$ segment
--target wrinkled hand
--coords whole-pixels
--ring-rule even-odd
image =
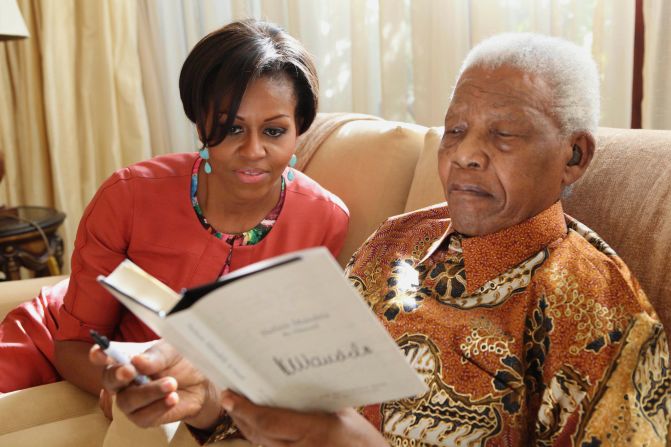
[[[221,404],[232,418],[236,425],[250,442],[268,447],[304,447],[313,446],[328,447],[389,446],[382,435],[362,416],[351,408],[335,413],[303,412],[259,406],[230,391],[224,391],[221,395]]]
[[[132,358],[131,364],[118,365],[95,344],[89,352],[89,360],[96,365],[108,365],[103,373],[102,383],[104,391],[101,395],[101,408],[105,411],[104,405],[110,406],[104,393],[115,394],[117,405],[133,423],[141,427],[157,426],[162,424],[181,420],[197,428],[210,429],[223,415],[219,400],[219,390],[166,342],[160,341],[143,353]],[[151,378],[149,383],[141,385],[132,384],[133,378],[138,374],[145,374]]]

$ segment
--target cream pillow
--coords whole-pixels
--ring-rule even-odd
[[[343,266],[353,253],[370,234],[388,217],[402,213],[414,174],[417,160],[422,149],[426,128],[422,126],[381,120],[354,120],[346,123],[334,131],[320,146],[305,169],[305,173],[342,199],[350,210],[350,229],[339,259]]]
[[[405,206],[404,211],[407,212],[445,201],[445,197],[438,173],[437,154],[438,149],[443,133],[443,127],[433,127],[428,130],[425,136],[423,148],[415,169],[414,177]]]
[[[63,381],[55,383],[39,386],[0,395],[0,446],[33,446],[37,445],[60,446],[100,446],[109,423],[98,407],[98,399],[67,382]]]
[[[576,183],[572,193],[564,202],[566,212],[596,231],[621,257],[638,279],[665,326],[668,334],[671,329],[671,239],[671,131],[639,130],[600,128],[597,137],[597,149],[593,160],[584,177]]]

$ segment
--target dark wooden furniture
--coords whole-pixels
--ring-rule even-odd
[[[5,276],[4,280],[15,280],[20,279],[20,268],[23,267],[33,271],[35,276],[60,275],[63,264],[63,240],[56,232],[65,218],[65,214],[54,209],[45,207],[27,206],[21,206],[12,208],[0,209],[0,268]]]

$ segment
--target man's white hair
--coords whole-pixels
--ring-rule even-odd
[[[531,33],[504,33],[489,38],[478,44],[470,51],[462,65],[459,77],[469,68],[477,66],[493,69],[503,65],[509,65],[531,74],[539,76],[548,83],[553,92],[551,109],[558,120],[563,134],[567,135],[585,130],[595,135],[599,122],[600,106],[599,77],[597,67],[589,52],[577,45],[564,39]]]

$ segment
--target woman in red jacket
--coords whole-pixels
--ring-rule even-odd
[[[0,326],[0,393],[65,379],[95,394],[100,390],[102,368],[93,366],[88,360],[91,328],[120,342],[147,342],[158,337],[96,283],[96,276],[108,274],[126,257],[176,290],[214,280],[222,274],[266,258],[307,247],[325,245],[335,255],[340,251],[347,231],[348,211],[340,199],[294,168],[297,137],[309,128],[317,111],[318,85],[313,59],[300,43],[272,24],[249,20],[232,23],[203,38],[188,55],[180,74],[180,93],[186,115],[196,126],[203,145],[199,152],[168,154],[118,170],[100,187],[81,219],[75,243],[70,279],[43,290],[39,297],[11,312]]]

